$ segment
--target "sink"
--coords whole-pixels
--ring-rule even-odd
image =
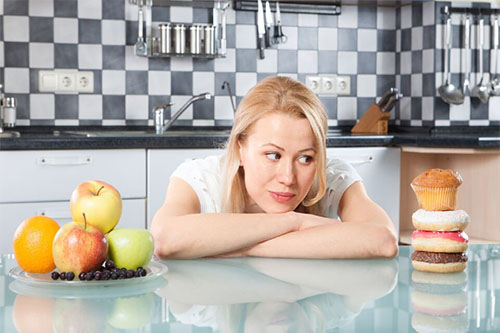
[[[15,131],[3,131],[5,132],[0,132],[0,138],[7,138],[16,137],[20,137],[20,133]]]
[[[127,137],[131,136],[162,137],[191,136],[228,136],[231,130],[175,130],[167,131],[162,134],[156,134],[154,131],[144,130],[87,130],[85,131],[63,131],[59,133],[54,133],[54,135],[71,135],[89,137]]]

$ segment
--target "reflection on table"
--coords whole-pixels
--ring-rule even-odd
[[[469,262],[466,272],[455,274],[433,274],[414,271],[410,263],[411,247],[401,247],[398,257],[392,260],[319,260],[252,258],[163,261],[170,270],[155,281],[121,289],[101,288],[101,293],[66,293],[42,288],[35,290],[21,286],[8,275],[9,270],[17,265],[11,255],[0,256],[0,324],[0,332],[51,332],[56,331],[115,332],[124,330],[150,332],[324,332],[333,330],[340,332],[491,331],[500,332],[500,312],[497,300],[500,296],[500,245],[471,245],[468,250]]]

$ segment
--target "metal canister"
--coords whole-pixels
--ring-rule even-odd
[[[199,25],[192,25],[190,28],[190,52],[193,54],[199,54],[201,51],[201,45],[202,27]]]
[[[171,51],[171,26],[168,22],[167,24],[161,24],[159,25],[160,35],[160,43],[159,52],[163,54],[172,52]]]
[[[212,25],[206,25],[204,29],[205,34],[204,47],[205,54],[214,54],[215,52],[215,27]]]
[[[16,116],[17,102],[16,98],[12,97],[7,97],[3,98],[1,103],[3,111],[3,124],[7,127],[14,127],[16,124]]]
[[[174,26],[175,42],[175,53],[180,54],[186,53],[185,52],[185,43],[186,45],[185,38],[185,32],[186,28],[184,24],[177,24]]]

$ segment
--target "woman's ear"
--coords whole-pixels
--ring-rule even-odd
[[[242,145],[241,141],[238,141],[238,148],[239,158],[240,162],[239,160],[239,165],[240,167],[243,166],[243,162],[244,150],[243,143]]]

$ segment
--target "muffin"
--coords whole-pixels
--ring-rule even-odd
[[[462,183],[462,178],[456,170],[448,169],[428,169],[428,170],[420,174],[412,181],[411,186],[415,193],[420,207],[421,208],[428,211],[444,211],[455,210],[457,198],[458,188]]]

